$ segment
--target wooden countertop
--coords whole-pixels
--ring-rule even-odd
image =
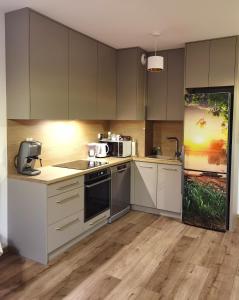
[[[182,165],[181,161],[173,160],[165,160],[157,158],[141,157],[128,157],[124,158],[110,157],[99,159],[95,160],[107,162],[109,164],[85,170],[80,170],[63,168],[59,167],[48,166],[40,168],[41,174],[34,176],[29,176],[23,175],[16,173],[9,174],[8,177],[10,179],[15,179],[19,180],[35,182],[35,183],[52,184],[64,180],[69,179],[102,169],[123,163],[129,162],[134,160],[135,161],[139,161],[151,163]]]

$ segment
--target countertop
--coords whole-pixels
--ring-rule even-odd
[[[139,161],[151,163],[168,164],[178,165],[182,165],[181,161],[175,160],[166,160],[157,158],[141,157],[128,157],[124,158],[110,157],[99,159],[95,160],[108,162],[108,164],[100,166],[85,170],[79,170],[63,168],[50,166],[39,168],[41,170],[41,174],[34,176],[28,176],[15,173],[7,175],[9,179],[15,179],[19,180],[35,182],[35,183],[52,184],[64,180],[70,179],[74,177],[79,176],[95,171],[123,163],[129,162],[134,160],[135,161]]]

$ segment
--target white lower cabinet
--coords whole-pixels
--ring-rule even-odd
[[[78,236],[83,232],[84,228],[84,212],[83,210],[81,211],[68,217],[67,217],[48,227],[48,251],[49,253],[53,251]]]
[[[148,163],[137,161],[135,162],[134,175],[134,182],[135,180],[134,189],[134,197],[133,202],[132,204],[146,207],[155,208],[157,207],[157,194],[156,196],[157,188],[156,190],[157,184],[157,164],[153,163]]]
[[[177,165],[163,164],[152,163],[136,161],[134,164],[134,174],[132,183],[134,188],[133,191],[134,193],[132,198],[131,196],[131,204],[140,207],[144,207],[148,208],[157,209],[162,212],[162,211],[172,213],[177,215],[181,213],[182,202],[181,187],[181,166]]]
[[[181,213],[182,204],[181,185],[181,166],[173,165],[167,165],[159,164],[158,167],[157,193],[157,208],[163,210],[176,213]]]
[[[84,187],[79,187],[81,188],[74,189],[48,198],[47,205],[48,205],[47,210],[48,208],[48,225],[50,225],[58,221],[63,219],[68,216],[72,215],[78,211],[85,209],[84,208]]]
[[[8,211],[9,229],[9,245],[14,246],[18,251],[20,255],[42,263],[47,264],[50,258],[59,254],[88,234],[105,224],[110,214],[110,209],[104,212],[89,221],[84,223],[84,176],[78,176],[71,179],[65,180],[49,185],[41,183],[14,179],[9,179],[8,184],[9,207]]]

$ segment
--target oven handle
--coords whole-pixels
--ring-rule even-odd
[[[86,188],[90,188],[96,186],[105,182],[107,182],[111,180],[111,178],[107,178],[107,179],[102,180],[95,183],[89,185],[85,185]]]

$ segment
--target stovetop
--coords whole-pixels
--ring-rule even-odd
[[[89,169],[100,166],[109,164],[106,162],[95,161],[80,160],[76,160],[78,161],[74,161],[61,164],[54,165],[54,167],[58,167],[71,169],[84,170]]]

